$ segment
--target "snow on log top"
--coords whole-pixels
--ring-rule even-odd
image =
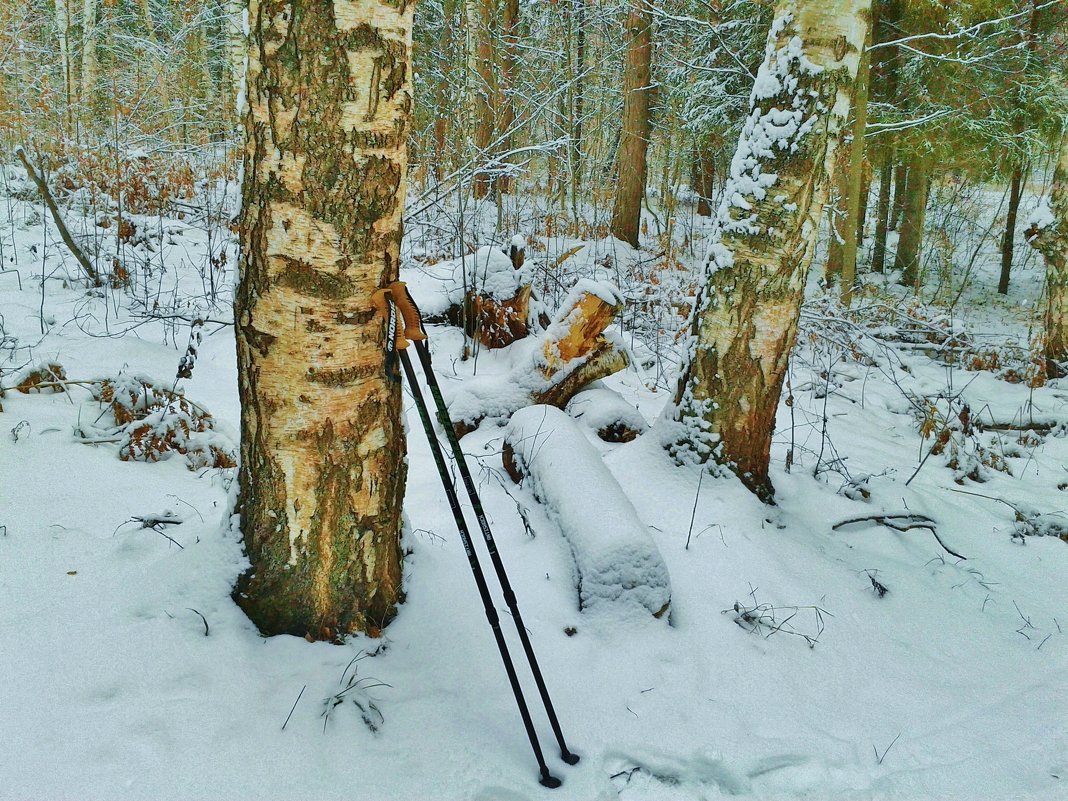
[[[555,407],[540,405],[525,408],[514,414],[505,435],[506,458],[526,482],[570,545],[576,566],[580,609],[606,605],[638,605],[659,618],[670,605],[670,581],[665,561],[632,504],[572,418]]]

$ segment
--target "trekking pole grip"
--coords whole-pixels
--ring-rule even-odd
[[[388,327],[391,321],[390,303],[392,302],[395,310],[399,308],[395,297],[391,292],[391,288],[377,289],[372,295],[371,300],[376,312],[384,317]],[[399,351],[408,348],[409,342],[405,335],[405,326],[396,324],[393,333],[394,340],[393,344],[395,349]]]
[[[389,285],[389,291],[404,323],[405,336],[414,341],[422,341],[427,339],[427,335],[423,329],[421,317],[419,311],[410,295],[404,282],[398,280]]]

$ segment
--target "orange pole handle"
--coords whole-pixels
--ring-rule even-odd
[[[423,328],[419,312],[411,298],[405,283],[401,281],[394,281],[389,286],[389,291],[404,323],[405,336],[414,341],[426,341],[427,336]]]
[[[377,314],[381,314],[386,320],[388,325],[390,311],[389,304],[392,300],[395,307],[400,308],[390,288],[376,290],[372,295],[371,300]],[[396,350],[402,350],[408,347],[409,343],[405,335],[405,325],[397,324],[394,333],[394,346]],[[399,313],[397,322],[401,322]]]

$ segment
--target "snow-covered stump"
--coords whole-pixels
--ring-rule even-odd
[[[622,309],[622,300],[617,290],[608,283],[582,279],[574,287],[557,315],[528,353],[509,373],[482,381],[468,382],[448,398],[451,419],[459,437],[473,431],[485,417],[506,417],[525,406],[547,404],[561,408],[580,390],[591,382],[624,369],[629,365],[629,358],[621,342],[605,329]]]
[[[538,317],[538,308],[532,309],[533,292],[531,271],[525,264],[525,238],[517,235],[512,240],[507,251],[493,246],[482,246],[473,253],[456,260],[438,263],[406,277],[411,292],[419,304],[426,322],[446,322],[464,329],[466,334],[490,349],[502,348],[529,335],[531,323]]]
[[[636,510],[572,418],[555,407],[542,405],[525,408],[515,413],[505,435],[504,464],[513,481],[525,480],[570,545],[575,562],[580,610],[606,604],[637,604],[656,617],[662,617],[670,605],[670,582],[667,568],[653,540],[639,519]]]
[[[570,416],[578,420],[595,431],[599,438],[607,442],[623,443],[631,441],[648,429],[648,424],[637,408],[627,402],[618,392],[602,387],[593,387],[579,392],[568,403],[566,409]]]

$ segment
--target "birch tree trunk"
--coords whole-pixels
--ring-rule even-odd
[[[236,109],[241,85],[245,72],[245,62],[248,49],[245,31],[245,11],[248,3],[244,0],[225,0],[226,18],[226,42],[233,101]],[[239,116],[244,113],[244,109],[237,108],[237,112]]]
[[[774,492],[769,479],[770,447],[776,412],[789,354],[795,341],[800,306],[833,163],[830,149],[847,117],[853,85],[870,22],[870,0],[778,0],[765,54],[751,97],[751,105],[730,170],[705,271],[705,283],[695,303],[689,352],[674,400],[662,421],[666,445],[678,461],[705,463],[711,460],[730,467],[749,488],[768,501]]]
[[[80,97],[84,119],[93,120],[92,112],[96,89],[98,70],[97,37],[97,0],[84,0],[83,5]]]
[[[637,248],[639,244],[641,205],[644,196],[647,174],[647,154],[650,132],[650,93],[652,43],[652,20],[650,11],[643,0],[632,0],[625,26],[627,40],[623,95],[624,99],[622,129],[617,158],[617,184],[610,229],[613,235]]]
[[[329,640],[353,631],[376,632],[391,619],[401,595],[400,524],[406,470],[399,381],[384,362],[385,323],[371,310],[372,291],[397,279],[406,171],[406,138],[411,107],[410,83],[412,6],[403,1],[389,5],[369,0],[251,0],[243,199],[241,272],[235,302],[242,431],[239,511],[251,568],[237,588],[238,602],[265,634],[288,633]]]
[[[63,82],[65,98],[65,107],[64,120],[68,135],[73,129],[73,105],[76,99],[70,41],[71,17],[69,4],[70,0],[55,0],[55,14],[60,53],[60,62],[63,75]]]
[[[1044,255],[1046,266],[1047,305],[1045,315],[1045,351],[1047,374],[1053,377],[1065,376],[1068,365],[1068,129],[1062,138],[1050,196],[1048,212],[1041,221],[1041,225],[1029,231],[1032,243]]]

